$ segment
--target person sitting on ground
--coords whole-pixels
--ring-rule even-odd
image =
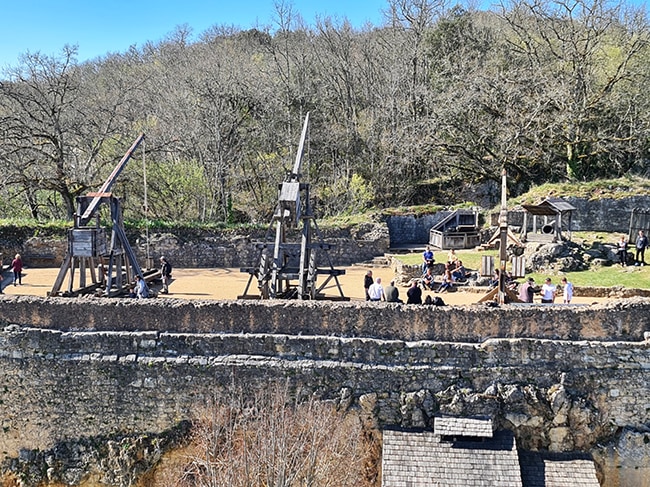
[[[500,273],[499,269],[495,269],[489,283],[489,288],[494,288],[499,286],[500,274]]]
[[[432,272],[431,268],[427,268],[423,276],[422,277],[422,283],[424,288],[427,289],[434,290],[435,278]]]
[[[453,281],[451,272],[448,265],[442,275],[442,281],[439,287],[436,291],[437,292],[444,292],[449,290],[452,289],[453,285]]]
[[[136,280],[136,284],[135,288],[136,294],[137,299],[143,299],[149,297],[149,290],[143,278],[137,274],[135,278]]]
[[[425,273],[427,268],[431,268],[433,266],[434,260],[434,253],[429,245],[427,245],[425,250],[423,253],[423,258],[422,271],[423,275]]]
[[[535,285],[534,278],[530,277],[521,287],[519,291],[519,295],[518,296],[521,301],[525,303],[534,303],[534,294],[540,291]]]
[[[411,286],[407,292],[407,304],[422,304],[422,291],[420,288],[416,279],[412,281]]]
[[[369,293],[370,301],[377,301],[386,300],[383,287],[381,284],[381,278],[378,277],[375,282],[375,283],[371,285],[368,291]]]
[[[450,249],[447,255],[447,263],[450,265],[455,266],[457,261],[458,261],[458,257],[453,248],[451,249]]]
[[[399,297],[399,290],[395,286],[395,282],[393,279],[385,289],[384,292],[387,302],[403,303],[403,302]]]
[[[518,282],[515,279],[510,271],[506,271],[505,276],[505,287],[510,290],[512,291],[516,291],[518,286]]]
[[[457,260],[455,269],[452,272],[452,277],[455,282],[461,281],[465,281],[467,278],[467,274],[466,269],[465,269],[461,260]]]
[[[563,290],[563,303],[568,304],[570,304],[571,300],[572,300],[573,296],[574,287],[572,283],[568,281],[566,277],[562,277],[561,281]]]

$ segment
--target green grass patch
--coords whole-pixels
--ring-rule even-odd
[[[597,269],[577,272],[570,272],[560,275],[551,275],[538,273],[534,273],[526,276],[535,278],[537,284],[542,284],[547,277],[551,277],[554,284],[560,284],[560,280],[562,276],[566,276],[568,280],[576,286],[605,287],[622,286],[626,288],[642,289],[646,289],[650,288],[650,266],[638,267],[633,265],[625,267],[618,265],[614,265]]]
[[[637,267],[633,265],[622,267],[618,265],[600,267],[585,271],[564,273],[551,275],[542,273],[527,274],[525,278],[533,277],[538,285],[542,284],[547,277],[551,277],[555,284],[560,284],[560,280],[563,275],[576,286],[603,287],[622,286],[626,288],[650,289],[650,266]],[[498,266],[499,254],[497,250],[479,251],[468,249],[455,251],[458,256],[468,270],[475,271],[480,270],[482,256],[491,254],[495,259],[495,265]],[[413,253],[395,256],[403,263],[412,265],[422,263],[422,253]],[[613,243],[617,240],[616,234],[603,234],[598,238],[591,238],[599,235],[592,232],[584,232],[590,241],[601,241]],[[434,250],[436,262],[446,262],[447,250]]]
[[[509,205],[514,204],[532,204],[537,203],[549,197],[557,197],[561,198],[570,197],[584,198],[588,200],[598,200],[603,198],[612,199],[617,199],[641,195],[650,195],[650,179],[633,176],[627,176],[615,179],[607,179],[584,182],[549,183],[534,187],[526,193],[509,201]]]

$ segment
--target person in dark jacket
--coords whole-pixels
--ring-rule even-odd
[[[161,266],[161,270],[160,270],[162,282],[163,287],[161,292],[165,294],[169,294],[169,286],[172,277],[171,272],[172,268],[170,264],[164,256],[160,257]]]
[[[402,303],[402,301],[399,297],[399,290],[395,286],[395,282],[393,279],[383,292],[385,293],[386,301],[389,302]]]
[[[371,270],[368,270],[367,273],[364,278],[364,285],[366,301],[370,301],[369,290],[370,286],[373,285],[374,281]]]
[[[422,304],[422,291],[418,285],[417,280],[413,280],[411,286],[407,292],[407,304]]]
[[[627,259],[628,243],[623,235],[617,243],[617,252],[621,266],[627,266]]]
[[[648,246],[648,237],[645,235],[643,230],[639,230],[635,246],[636,250],[635,259],[636,261],[635,266],[644,266],[645,262],[644,261],[644,256],[645,250]]]

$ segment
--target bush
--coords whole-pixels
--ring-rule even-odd
[[[333,405],[311,399],[301,403],[291,399],[287,386],[275,384],[247,399],[242,392],[230,392],[228,397],[216,400],[210,405],[200,410],[194,424],[191,444],[187,447],[187,460],[174,471],[166,475],[165,483],[182,486],[227,486],[237,487],[267,485],[288,487],[297,486],[326,486],[339,487],[372,485],[378,471],[377,458],[370,459],[372,449],[357,414],[339,412]]]

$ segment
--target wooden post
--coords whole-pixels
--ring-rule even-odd
[[[506,278],[507,252],[508,230],[507,200],[506,173],[505,166],[502,172],[502,186],[501,209],[499,218],[500,236],[500,249],[499,253],[500,257],[499,292],[499,303],[503,305],[506,301]]]

